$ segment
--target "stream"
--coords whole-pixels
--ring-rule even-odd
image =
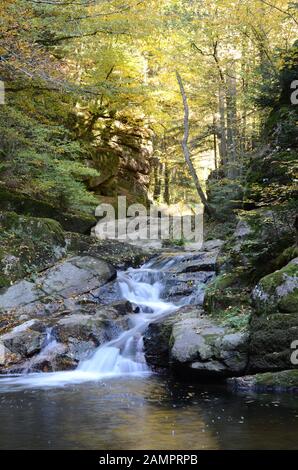
[[[137,313],[130,314],[130,328],[108,343],[101,346],[86,360],[82,361],[74,371],[43,373],[28,373],[16,376],[3,376],[0,380],[0,450],[12,447],[17,449],[201,449],[298,448],[297,438],[298,428],[298,403],[291,395],[274,396],[269,394],[233,393],[222,386],[213,386],[179,383],[173,378],[152,372],[146,363],[143,351],[142,334],[150,322],[172,313],[182,305],[201,302],[205,284],[198,282],[198,288],[192,295],[173,301],[164,293],[169,287],[168,271],[179,261],[179,256],[154,258],[140,268],[118,273],[116,285],[120,298],[125,299],[137,306]],[[49,329],[45,346],[46,352],[57,346]]]

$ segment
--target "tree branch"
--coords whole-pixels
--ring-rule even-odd
[[[274,9],[275,9],[280,12],[289,17],[298,25],[298,21],[293,14],[288,11],[284,10],[277,6],[268,2],[267,0],[260,0],[262,3]]]

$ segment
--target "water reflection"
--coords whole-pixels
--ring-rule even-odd
[[[204,388],[193,385],[179,384],[172,379],[155,376],[146,378],[122,379],[68,386],[64,388],[20,390],[10,391],[0,382],[1,397],[0,402],[0,448],[29,449],[227,449],[275,448],[290,449],[298,448],[297,438],[298,426],[298,400],[294,395],[234,394],[222,388]]]

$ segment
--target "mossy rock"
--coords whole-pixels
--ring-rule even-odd
[[[63,230],[59,223],[54,220],[24,216],[20,216],[13,212],[0,212],[0,267],[1,271],[0,280],[0,287],[7,287],[12,283],[26,276],[32,276],[36,273],[48,267],[65,255],[66,251],[66,244]]]
[[[298,370],[285,370],[280,372],[273,372],[259,373],[254,375],[250,375],[237,378],[229,379],[228,382],[234,388],[241,390],[249,390],[265,392],[290,392],[298,392]]]
[[[289,247],[283,251],[279,257],[278,257],[276,262],[277,266],[279,269],[283,267],[287,264],[293,259],[298,257],[298,248],[297,244],[294,245]]]
[[[270,273],[278,268],[278,257],[288,248],[295,244],[296,232],[294,227],[295,213],[291,208],[279,207],[272,210],[263,209],[251,211],[248,213],[242,213],[233,236],[228,239],[222,250],[222,255],[226,255],[225,263],[228,271],[234,272],[236,268],[243,281],[252,287],[257,283],[259,279]]]
[[[204,305],[205,311],[211,315],[215,315],[216,316],[226,309],[234,307],[239,308],[242,306],[248,307],[250,303],[249,298],[249,292],[242,283],[237,272],[231,273],[223,272],[212,281],[206,288],[205,292]]]
[[[255,382],[256,386],[260,386],[268,388],[273,388],[292,389],[294,388],[298,390],[298,370],[288,370],[275,373],[271,373],[257,374],[255,377]]]
[[[269,314],[275,311],[290,313],[298,311],[298,258],[295,258],[283,268],[262,278],[253,291],[252,296],[257,313],[262,314]]]
[[[62,209],[54,206],[46,202],[37,200],[23,193],[9,191],[2,186],[0,189],[0,210],[14,212],[21,215],[33,216],[33,217],[53,219],[60,223],[64,230],[78,233],[89,234],[92,227],[96,224],[96,220],[95,216],[85,213],[72,213],[63,211]]]

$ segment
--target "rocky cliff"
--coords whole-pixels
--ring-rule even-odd
[[[101,175],[90,180],[90,188],[98,194],[104,197],[100,199],[113,204],[117,196],[127,196],[129,203],[141,203],[146,204],[148,200],[147,195],[151,168],[150,163],[153,153],[153,134],[151,130],[143,124],[133,124],[117,120],[111,120],[109,124],[105,124],[105,128],[101,130],[96,138],[92,164],[99,172]]]

